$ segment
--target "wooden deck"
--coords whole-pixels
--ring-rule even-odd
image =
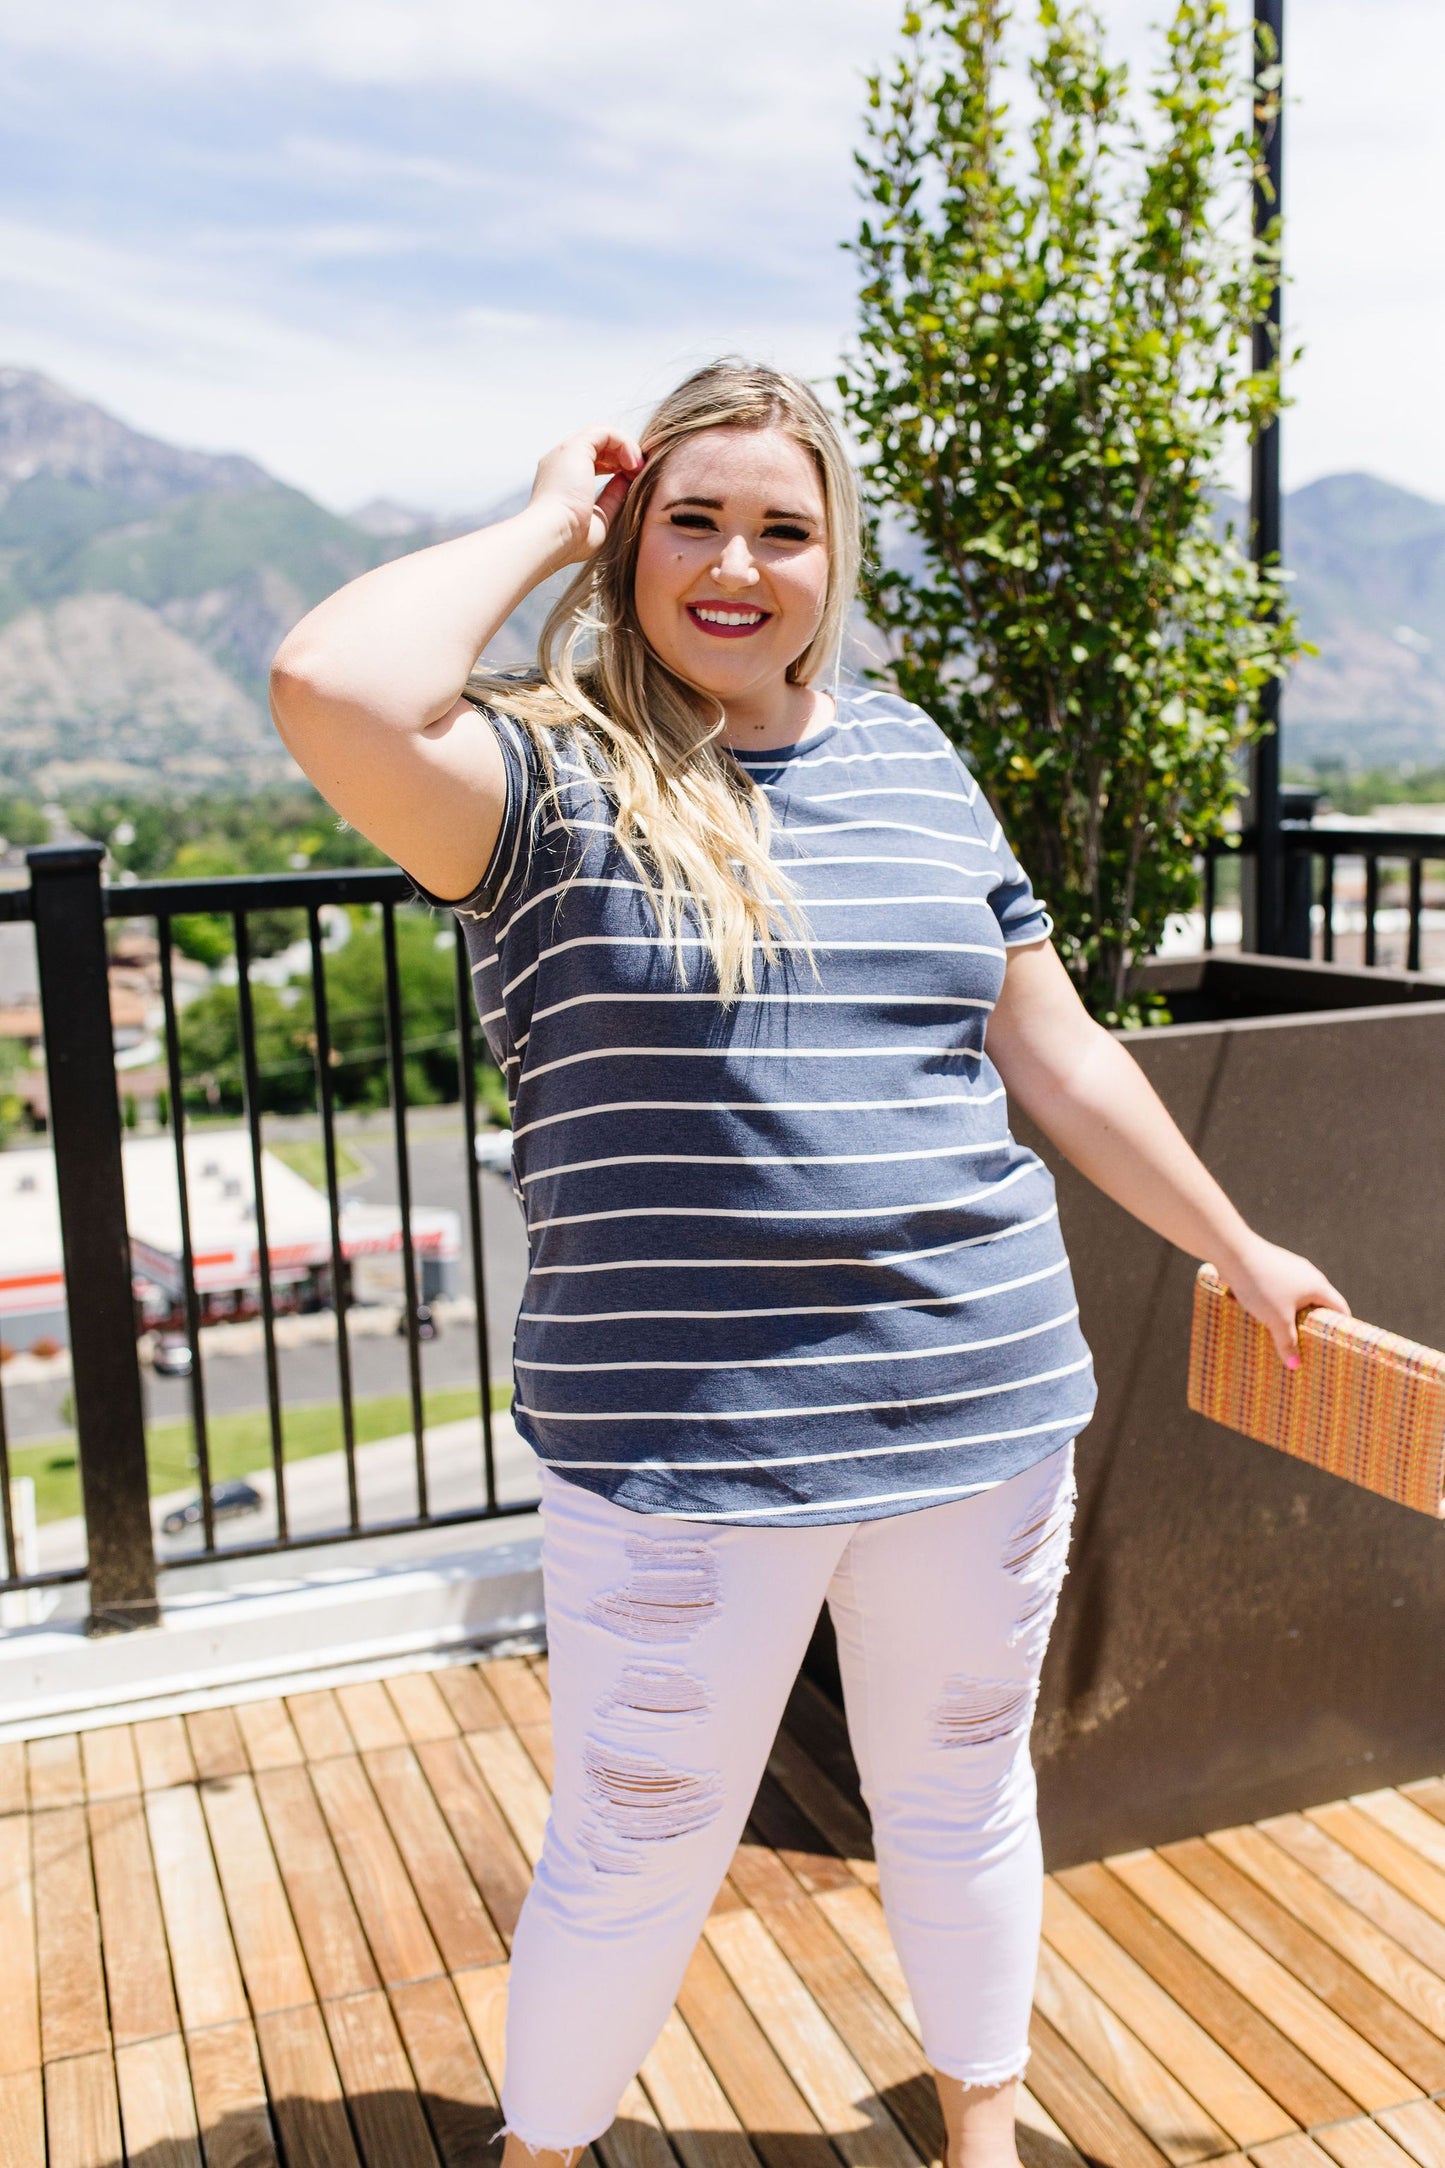
[[[0,1749],[0,2168],[469,2168],[494,2165],[507,1946],[543,1830],[550,1753],[545,1661],[516,1657]],[[1021,2150],[1029,2168],[1169,2168],[1210,2160],[1274,2168],[1445,2168],[1445,1956],[1445,1779],[1070,1870],[1051,1881]],[[675,2013],[598,2155],[606,2168],[903,2168],[940,2160],[941,2128],[883,1917],[846,1744],[831,1706],[803,1684]]]

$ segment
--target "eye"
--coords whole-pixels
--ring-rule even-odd
[[[791,524],[776,524],[764,530],[766,536],[796,543],[803,543],[811,540],[811,532],[807,528]]]
[[[714,531],[715,522],[705,513],[693,511],[691,512],[675,512],[670,517],[670,523],[676,527],[705,531]]]

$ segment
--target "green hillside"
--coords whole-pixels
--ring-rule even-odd
[[[155,607],[248,580],[260,565],[281,573],[310,603],[397,550],[359,531],[298,492],[278,485],[243,497],[230,493],[191,497],[144,518],[39,544],[16,554],[10,579],[31,601],[43,603],[84,592],[119,592]]]
[[[145,436],[34,372],[0,368],[0,774],[10,788],[35,797],[87,790],[212,791],[227,776],[244,789],[295,776],[266,716],[265,681],[274,649],[301,614],[342,583],[377,564],[458,531],[455,523],[382,519],[386,531],[336,515],[239,456],[191,452]],[[1337,763],[1354,770],[1445,764],[1445,508],[1366,474],[1329,476],[1288,497],[1284,543],[1304,628],[1320,652],[1297,670],[1286,692],[1286,757],[1294,767]],[[530,659],[545,612],[567,577],[561,575],[521,605],[489,650],[500,664]],[[515,496],[481,517],[502,517],[523,500]],[[901,562],[911,547],[903,531],[894,539]]]

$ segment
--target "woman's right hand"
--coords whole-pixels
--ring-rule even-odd
[[[635,440],[620,435],[603,425],[574,434],[544,456],[537,467],[529,508],[545,509],[559,518],[563,539],[559,564],[583,563],[601,548],[630,483],[643,466],[643,454]],[[610,477],[599,496],[596,484],[603,477]]]

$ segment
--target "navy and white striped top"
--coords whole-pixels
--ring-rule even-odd
[[[985,1051],[985,1024],[1003,980],[1006,948],[1051,930],[983,795],[936,723],[897,696],[856,687],[842,692],[835,721],[790,749],[739,756],[774,808],[774,850],[805,910],[817,969],[796,948],[759,967],[757,990],[722,1003],[702,944],[691,942],[687,981],[612,833],[611,807],[573,739],[557,737],[559,798],[549,799],[525,732],[494,715],[509,780],[506,818],[487,876],[456,909],[471,953],[482,1025],[507,1081],[514,1119],[514,1181],[528,1221],[530,1264],[514,1349],[516,1424],[548,1467],[636,1512],[776,1526],[877,1518],[958,1497],[1009,1478],[1059,1448],[1089,1420],[1095,1394],[1048,1170],[1010,1137],[1003,1086]]]

